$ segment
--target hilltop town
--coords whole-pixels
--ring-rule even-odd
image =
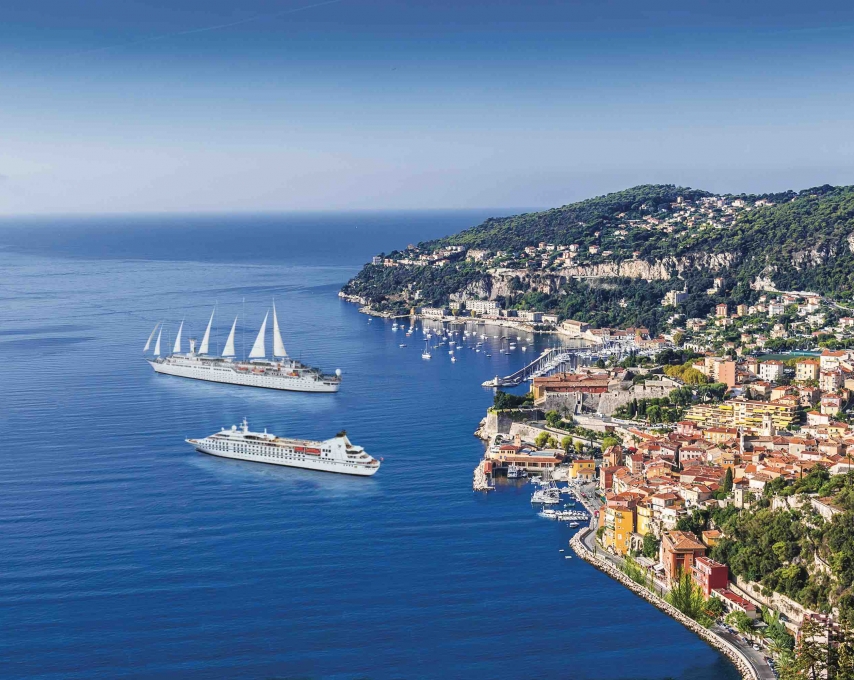
[[[646,327],[657,334],[673,328],[678,319],[702,319],[721,303],[782,317],[788,303],[776,293],[788,290],[811,290],[841,304],[854,293],[854,283],[846,274],[854,264],[854,190],[850,187],[820,187],[799,192],[760,195],[721,195],[669,185],[646,185],[547,211],[487,220],[481,225],[447,238],[411,245],[405,249],[377,255],[342,290],[342,297],[361,303],[367,312],[393,314],[415,313],[430,317],[484,316],[512,320],[547,330],[560,328],[561,322],[572,319],[600,328]]]

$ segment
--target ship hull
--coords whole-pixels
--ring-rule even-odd
[[[155,372],[167,375],[219,383],[288,391],[327,393],[339,392],[340,383],[330,383],[301,376],[293,377],[254,373],[250,371],[242,373],[229,366],[224,367],[216,364],[207,365],[202,363],[185,365],[147,360]]]
[[[278,458],[274,459],[262,453],[248,453],[218,450],[205,446],[203,442],[199,441],[188,440],[198,452],[222,458],[262,463],[272,465],[357,476],[373,476],[379,469],[379,465],[369,466],[342,461],[330,461],[318,459],[313,459],[309,456],[294,455],[292,460]]]

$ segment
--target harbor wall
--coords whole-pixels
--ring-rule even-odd
[[[735,647],[712,631],[706,628],[681,612],[664,600],[651,592],[646,588],[636,583],[607,560],[596,555],[587,548],[583,541],[584,536],[593,530],[587,527],[577,532],[570,541],[570,546],[577,555],[611,577],[618,581],[634,593],[645,599],[659,609],[681,623],[727,657],[741,674],[745,680],[759,680],[759,676],[747,658]]]

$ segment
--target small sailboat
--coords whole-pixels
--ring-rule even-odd
[[[431,359],[432,355],[429,350],[429,339],[425,341],[425,347],[422,353],[422,359]]]
[[[456,357],[454,356],[451,357],[451,362],[454,363],[457,361]]]

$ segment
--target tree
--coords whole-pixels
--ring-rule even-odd
[[[681,612],[705,626],[711,625],[712,621],[705,613],[705,602],[702,591],[699,586],[695,584],[689,572],[683,572],[671,589],[666,598],[668,602]]]
[[[580,455],[582,454],[584,450],[584,446],[583,442],[579,440],[575,440],[574,445],[575,450],[576,454]]]
[[[543,431],[543,432],[539,433],[535,439],[535,445],[539,448],[545,448],[549,440],[551,435],[547,432]]]
[[[550,410],[545,415],[547,423],[552,427],[558,427],[562,419],[558,411],[554,410]]]
[[[737,630],[743,635],[747,635],[753,632],[753,621],[747,614],[741,611],[734,611],[726,616],[726,622]]]
[[[643,546],[642,551],[644,556],[652,559],[657,558],[659,551],[660,541],[656,539],[652,533],[645,533],[643,540]]]
[[[607,435],[602,439],[601,446],[603,451],[614,445],[619,444],[619,440],[612,436]]]
[[[723,491],[729,494],[732,490],[733,484],[733,474],[731,468],[727,468],[727,469],[723,485]]]
[[[572,437],[568,436],[564,436],[561,440],[561,447],[564,451],[567,455],[573,447],[573,442]]]
[[[705,613],[712,619],[716,620],[722,616],[725,612],[726,608],[722,600],[717,597],[710,597],[705,604]]]
[[[794,653],[791,657],[785,659],[785,663],[780,665],[781,680],[816,680],[827,677],[828,665],[828,649],[826,631],[815,621],[807,616],[802,624],[799,634],[799,641]]]

